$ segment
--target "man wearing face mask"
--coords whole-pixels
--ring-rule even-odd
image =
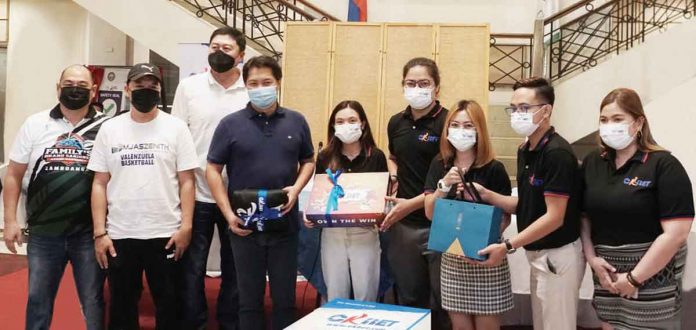
[[[534,329],[575,329],[580,285],[585,271],[585,262],[580,241],[580,204],[582,189],[581,178],[577,160],[568,142],[558,134],[549,123],[555,97],[553,88],[544,78],[530,78],[515,84],[510,106],[506,109],[511,115],[511,126],[519,134],[527,137],[527,141],[520,147],[517,157],[517,167],[518,197],[501,195],[483,187],[477,186],[483,200],[517,216],[518,235],[506,238],[503,243],[493,244],[480,251],[481,255],[490,255],[483,265],[499,265],[506,253],[511,253],[521,246],[525,248],[531,269],[530,282]]]
[[[264,297],[267,275],[273,304],[272,309],[273,329],[283,329],[295,321],[295,288],[296,282],[299,215],[296,203],[300,192],[310,179],[314,170],[314,154],[309,127],[303,115],[298,112],[280,106],[277,101],[278,87],[283,76],[278,62],[269,56],[257,56],[244,63],[243,78],[248,89],[250,101],[246,108],[223,118],[215,131],[207,158],[208,162],[206,176],[214,198],[229,226],[229,236],[235,262],[239,293],[239,328],[246,330],[267,329],[264,314]],[[276,223],[286,224],[275,231],[253,231],[243,228],[244,222],[233,212],[244,205],[233,205],[230,199],[234,192],[247,189],[272,191],[281,189],[287,194],[287,202],[281,207],[282,215],[272,220]],[[225,187],[222,176],[223,167],[229,177],[229,186]]]
[[[9,155],[10,160],[5,180],[4,205],[4,241],[9,250],[16,254],[15,244],[22,246],[23,234],[17,222],[17,209],[20,192],[27,193],[26,207],[29,239],[28,246],[29,290],[26,314],[26,329],[49,329],[55,296],[67,262],[72,263],[75,283],[87,329],[103,329],[103,274],[99,268],[93,252],[92,219],[89,202],[93,173],[87,170],[94,139],[107,117],[90,108],[90,101],[95,95],[97,88],[88,69],[81,65],[71,65],[63,71],[57,84],[59,103],[51,109],[30,116],[21,127]]]
[[[109,329],[138,329],[138,307],[142,286],[142,273],[145,272],[156,309],[157,329],[179,329],[176,277],[177,263],[190,242],[195,191],[193,169],[198,167],[194,143],[184,122],[158,109],[161,89],[161,79],[159,67],[142,62],[130,70],[125,91],[133,109],[107,122],[97,136],[88,168],[95,172],[92,193],[92,211],[94,222],[95,251],[99,265],[107,271],[111,299]]]
[[[181,288],[183,320],[188,328],[195,329],[205,327],[208,315],[204,283],[208,256],[215,228],[217,226],[220,244],[220,267],[222,280],[217,303],[217,320],[221,329],[238,329],[238,294],[234,261],[227,233],[227,223],[215,203],[205,178],[206,158],[215,129],[223,117],[246,107],[249,99],[239,68],[234,67],[243,59],[246,41],[243,33],[231,27],[222,27],[213,32],[210,39],[208,58],[211,70],[186,78],[179,83],[173,103],[172,114],[187,123],[193,137],[198,156],[199,166],[195,171],[196,179],[196,205],[194,211],[192,240],[181,264],[182,284]]]

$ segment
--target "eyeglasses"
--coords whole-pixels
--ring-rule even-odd
[[[413,88],[417,87],[422,88],[427,88],[431,87],[434,83],[430,80],[424,79],[426,80],[421,80],[417,81],[413,80],[405,80],[404,82],[404,86],[409,88]]]
[[[530,109],[537,107],[541,107],[548,104],[536,104],[532,105],[526,104],[520,104],[522,105],[505,107],[504,109],[508,116],[514,113],[528,113]]]

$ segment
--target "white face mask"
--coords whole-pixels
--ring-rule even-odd
[[[600,124],[599,128],[599,132],[601,140],[607,145],[615,150],[622,150],[629,146],[634,139],[635,135],[631,137],[629,128],[632,123],[609,123],[605,124]]]
[[[539,125],[539,123],[534,124],[534,116],[537,112],[531,113],[528,112],[526,113],[515,112],[511,114],[511,126],[514,131],[518,134],[524,136],[529,136],[535,132]]]
[[[454,128],[450,127],[448,130],[448,140],[457,150],[462,152],[471,149],[476,143],[476,132],[474,129]]]
[[[359,140],[362,135],[362,131],[361,124],[357,123],[352,124],[342,124],[334,126],[335,130],[335,136],[341,140],[345,144],[350,144],[355,142]]]
[[[413,110],[421,110],[426,108],[432,104],[432,96],[433,88],[424,88],[416,87],[410,88],[408,87],[404,87],[404,96],[407,101]]]

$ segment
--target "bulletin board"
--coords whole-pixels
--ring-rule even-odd
[[[460,99],[475,99],[487,112],[488,99],[489,28],[487,24],[470,25],[438,24],[309,22],[288,22],[285,31],[285,48],[282,60],[284,75],[281,88],[281,105],[304,113],[310,125],[314,144],[326,144],[326,130],[331,111],[340,101],[352,99],[360,102],[366,110],[376,142],[386,153],[387,141],[387,125],[391,116],[405,109],[407,104],[403,97],[402,70],[407,61],[415,57],[425,57],[435,60],[439,67],[442,79],[439,98],[443,106],[449,108]]]

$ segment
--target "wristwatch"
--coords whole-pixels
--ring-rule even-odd
[[[509,239],[505,239],[504,242],[505,246],[507,250],[507,254],[511,254],[515,252],[516,252],[516,248],[513,248],[512,244],[510,243]]]
[[[451,186],[446,185],[443,180],[442,179],[438,181],[437,186],[438,190],[445,193],[449,193],[450,189],[451,191]]]

